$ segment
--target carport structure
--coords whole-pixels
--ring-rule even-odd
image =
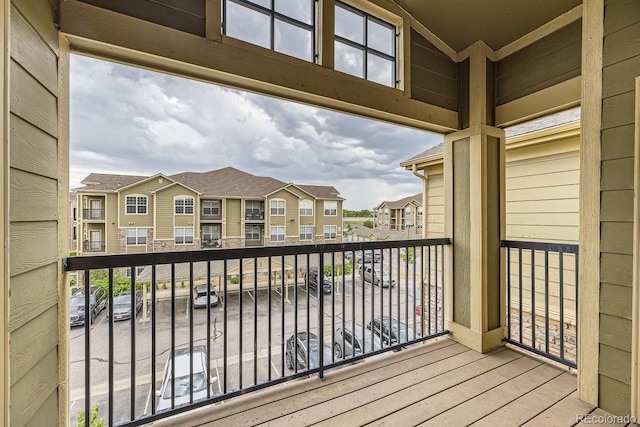
[[[5,426],[68,424],[68,286],[62,263],[67,254],[69,141],[68,86],[70,53],[82,54],[421,129],[445,134],[446,235],[453,240],[444,263],[449,289],[445,310],[446,326],[453,340],[480,353],[501,346],[505,333],[504,277],[500,243],[504,233],[504,127],[581,104],[581,175],[578,333],[578,399],[616,414],[640,416],[640,297],[638,275],[638,202],[634,194],[640,184],[638,172],[640,43],[640,0],[445,1],[441,0],[319,0],[310,3],[314,18],[302,23],[278,9],[279,1],[211,0],[142,0],[119,2],[100,0],[2,0],[2,68],[2,197],[0,215],[4,245],[0,248],[3,291],[0,324],[2,331],[0,408]],[[264,15],[270,29],[283,23],[300,29],[312,42],[308,61],[278,52],[277,31],[249,26],[249,34],[263,34],[266,39],[250,42],[233,37],[232,9]],[[366,24],[393,30],[393,52],[382,52],[367,39],[340,32],[337,14],[346,11],[361,17]],[[371,81],[375,66],[391,70],[388,86]],[[346,51],[362,63],[362,69],[349,68]]]

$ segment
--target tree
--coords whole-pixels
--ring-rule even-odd
[[[363,226],[370,228],[374,228],[374,224],[373,223],[371,220],[367,220],[363,222]]]
[[[337,276],[341,276],[342,274],[343,268],[344,270],[344,274],[347,275],[351,274],[352,270],[352,265],[348,263],[344,265],[345,266],[339,264],[334,266],[335,274]],[[327,276],[332,276],[332,266],[328,265],[324,267],[324,275]]]
[[[400,257],[405,263],[409,264],[413,264],[414,262],[414,250],[413,246],[405,249],[404,248],[401,252]]]
[[[98,405],[94,405],[90,411],[90,427],[104,427],[106,423],[103,417],[98,420],[99,409]],[[85,427],[85,420],[86,416],[85,411],[79,411],[77,414],[77,427]]]

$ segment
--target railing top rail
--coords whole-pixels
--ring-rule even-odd
[[[216,261],[237,259],[310,254],[354,251],[393,248],[404,248],[422,246],[429,246],[450,245],[453,241],[449,238],[441,238],[437,239],[417,239],[336,243],[305,245],[273,246],[251,247],[231,248],[216,250],[173,251],[130,254],[118,254],[70,257],[63,259],[63,271],[71,271],[92,269],[127,267],[133,265],[146,265],[175,264],[206,261]]]
[[[535,242],[525,241],[503,240],[501,242],[501,247],[518,249],[516,248],[540,251],[546,251],[578,254],[579,249],[579,245],[574,244],[556,243]]]

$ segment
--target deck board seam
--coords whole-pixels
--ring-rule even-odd
[[[523,426],[530,422],[534,419],[550,409],[551,408],[556,405],[560,402],[569,397],[575,392],[577,388],[570,392],[566,395],[557,400],[550,405],[539,412],[527,420],[521,423],[520,426]],[[593,408],[589,413],[590,414],[597,408]],[[576,425],[578,423],[574,423],[572,427]]]

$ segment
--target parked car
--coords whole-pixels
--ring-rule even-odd
[[[319,272],[317,268],[310,268],[306,277],[306,283],[309,290],[317,294],[317,290],[318,282]],[[326,295],[332,292],[332,286],[331,279],[328,277],[323,275],[323,291]]]
[[[126,320],[131,318],[131,291],[126,291],[121,293],[116,297],[114,298],[113,305],[113,315],[114,321]],[[136,299],[135,303],[136,309],[136,316],[140,311],[143,304],[143,297],[142,292],[138,290],[136,293]],[[109,317],[109,312],[107,312],[107,320]]]
[[[366,353],[382,349],[380,337],[377,335],[372,336],[371,332],[365,330],[362,325],[358,324],[354,327],[351,322],[345,323],[345,329],[339,328],[335,331],[333,350],[336,359],[359,354]]]
[[[207,287],[209,287],[205,284],[196,286],[193,293],[193,308],[203,308],[207,307]],[[212,284],[210,287],[210,292],[209,305],[213,307],[217,306],[219,299],[217,294]]]
[[[209,364],[205,346],[194,346],[192,355],[193,365],[193,383],[191,383],[190,366],[190,348],[180,348],[175,350],[175,377],[172,371],[172,355],[169,351],[169,356],[165,364],[162,384],[160,389],[156,391],[156,395],[159,399],[157,407],[157,411],[171,408],[172,388],[173,381],[174,399],[176,407],[190,402],[190,391],[193,390],[193,400],[196,401],[207,397],[207,379],[208,377],[212,395],[214,393],[213,384],[217,379],[217,377],[209,377]]]
[[[78,290],[70,298],[70,325],[73,326],[84,325],[86,316],[85,309],[86,300],[85,295],[85,289]],[[107,298],[106,292],[103,287],[95,286],[91,286],[89,289],[90,303],[89,307],[90,313],[90,323],[92,324],[99,313],[106,308]]]
[[[369,263],[373,262],[376,263],[380,263],[381,259],[381,255],[379,252],[371,251],[373,250],[369,250],[364,252],[364,254],[363,259],[364,263]]]
[[[366,325],[367,329],[373,329],[374,333],[379,336],[386,345],[392,345],[397,343],[401,343],[413,340],[420,337],[413,329],[409,327],[403,322],[398,321],[397,319],[386,316],[381,317],[379,316],[375,316],[372,322]]]
[[[390,280],[390,275],[388,271],[384,270],[379,266],[375,266],[370,264],[366,264],[361,266],[359,270],[365,281],[370,282],[378,286],[387,287],[391,286],[392,287],[396,287],[396,280],[392,278]]]
[[[319,365],[319,341],[317,336],[313,333],[305,331],[299,331],[297,335],[293,335],[287,340],[285,353],[286,365],[289,370],[294,370],[294,360],[297,360],[297,369],[300,370],[317,368]],[[330,346],[326,344],[322,347],[324,351],[323,355],[325,364],[332,362],[332,351]],[[309,361],[307,361],[307,333],[309,340]]]

